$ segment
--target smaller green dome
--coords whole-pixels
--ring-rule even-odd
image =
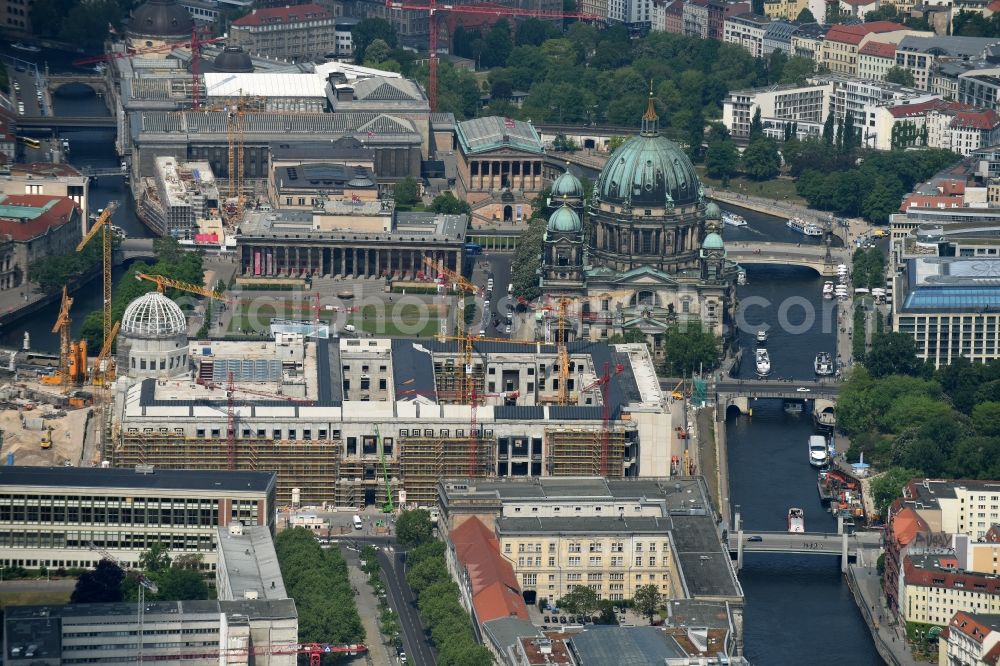
[[[722,219],[722,213],[720,207],[716,203],[712,202],[706,205],[705,214],[706,219],[710,219],[717,220]]]
[[[713,232],[708,234],[705,238],[702,244],[702,248],[706,250],[724,250],[724,245],[722,237],[718,234]]]
[[[551,191],[552,196],[563,198],[583,198],[584,194],[582,185],[579,179],[575,176],[567,169],[564,173],[559,176],[553,183]]]
[[[548,231],[565,233],[570,232],[579,232],[582,227],[580,219],[576,212],[568,206],[564,204],[550,216],[547,227]]]

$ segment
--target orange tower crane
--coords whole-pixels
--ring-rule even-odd
[[[395,0],[386,0],[386,7],[391,10],[402,10],[426,12],[429,16],[428,92],[431,111],[437,111],[437,78],[439,27],[437,20],[438,15],[443,14],[451,16],[472,15],[495,17],[516,17],[546,19],[561,19],[572,18],[590,21],[603,21],[604,17],[586,13],[524,9],[488,4],[438,4],[437,0],[430,0],[425,4],[417,4]]]
[[[58,376],[52,378],[47,382],[43,380],[43,383],[58,384],[68,387],[70,380],[71,348],[70,329],[71,321],[69,313],[73,303],[73,298],[69,296],[67,287],[64,285],[62,293],[62,300],[56,322],[52,329],[52,333],[58,333],[60,337],[60,358],[58,372]]]

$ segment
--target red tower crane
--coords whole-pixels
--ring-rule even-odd
[[[273,644],[247,648],[223,648],[216,650],[205,650],[197,653],[163,656],[147,656],[148,661],[157,661],[165,658],[190,660],[195,659],[219,659],[220,664],[229,663],[227,657],[242,658],[249,656],[299,655],[304,654],[309,655],[309,666],[320,666],[323,654],[347,654],[353,656],[367,651],[367,646],[363,644],[338,645],[321,643],[309,643],[307,644]]]
[[[225,37],[219,37],[206,39],[202,36],[206,34],[207,28],[193,27],[190,41],[166,44],[140,50],[129,48],[121,52],[115,52],[74,60],[72,64],[78,66],[131,58],[156,53],[169,52],[176,48],[187,48],[191,50],[192,97],[192,105],[195,110],[200,109],[200,52],[203,45],[224,41]]]
[[[236,392],[258,396],[279,399],[295,403],[314,404],[316,401],[306,398],[301,398],[255,390],[236,386],[233,371],[229,371],[225,388],[226,394],[226,401],[227,427],[226,431],[227,451],[227,470],[236,470],[236,427],[235,396]],[[214,389],[221,388],[217,385],[210,382],[204,382],[205,388]]]
[[[610,439],[610,408],[608,390],[611,379],[624,371],[624,366],[620,364],[616,365],[614,374],[609,373],[609,364],[605,361],[602,376],[582,389],[580,393],[600,387],[602,398],[602,426],[600,436],[600,456],[601,476],[606,477],[608,472]]]
[[[437,0],[430,0],[425,4],[415,4],[399,0],[386,0],[386,6],[390,9],[428,12],[429,16],[429,56],[428,65],[429,69],[428,92],[431,111],[437,111],[437,103],[438,27],[436,18],[438,14],[491,16],[500,17],[517,17],[547,19],[560,19],[573,18],[594,21],[603,20],[600,16],[578,12],[569,12],[515,8],[484,3],[464,5],[454,4],[438,4]]]

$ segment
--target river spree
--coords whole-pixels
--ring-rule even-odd
[[[773,666],[812,664],[882,664],[840,570],[836,557],[747,554],[739,577],[746,595],[744,622],[745,653],[752,663]],[[814,431],[809,414],[785,414],[781,400],[759,400],[752,402],[753,416],[729,416],[727,424],[727,443],[730,474],[730,497],[733,507],[739,506],[746,535],[753,535],[753,530],[780,531],[787,529],[787,512],[790,507],[804,508],[807,531],[835,532],[837,522],[820,505],[816,484],[817,474],[807,460],[807,439]],[[813,379],[813,359],[819,351],[835,352],[835,305],[821,298],[822,278],[811,270],[789,267],[748,267],[748,284],[738,290],[746,326],[740,334],[744,349],[753,350],[756,328],[767,325],[773,378]],[[759,214],[745,213],[751,225],[737,230],[744,237],[770,227],[781,232],[780,220],[753,220]],[[745,360],[737,375],[752,378],[756,372],[751,358]],[[761,240],[786,240],[763,232]]]

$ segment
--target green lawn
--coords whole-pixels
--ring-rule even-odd
[[[407,337],[426,337],[436,334],[438,325],[437,308],[433,305],[420,305],[413,303],[387,303],[383,306],[367,305],[362,308],[361,312],[353,315],[350,322],[360,331],[378,336]]]
[[[795,184],[795,179],[789,178],[781,178],[760,182],[747,179],[743,177],[732,178],[728,186],[723,187],[721,181],[706,176],[704,166],[698,165],[696,169],[702,182],[706,185],[717,189],[731,191],[735,193],[752,195],[802,205],[807,205],[806,201],[796,193]]]
[[[343,313],[322,309],[318,317],[325,322],[341,321],[356,326],[358,330],[378,336],[429,336],[437,333],[438,319],[438,306],[432,303],[396,302],[386,302],[382,305],[370,304],[362,306],[359,312],[349,313],[345,322]],[[316,315],[314,303],[307,299],[276,299],[269,297],[267,301],[259,300],[239,303],[228,328],[228,334],[235,335],[252,330],[265,330],[273,317],[313,321]]]

